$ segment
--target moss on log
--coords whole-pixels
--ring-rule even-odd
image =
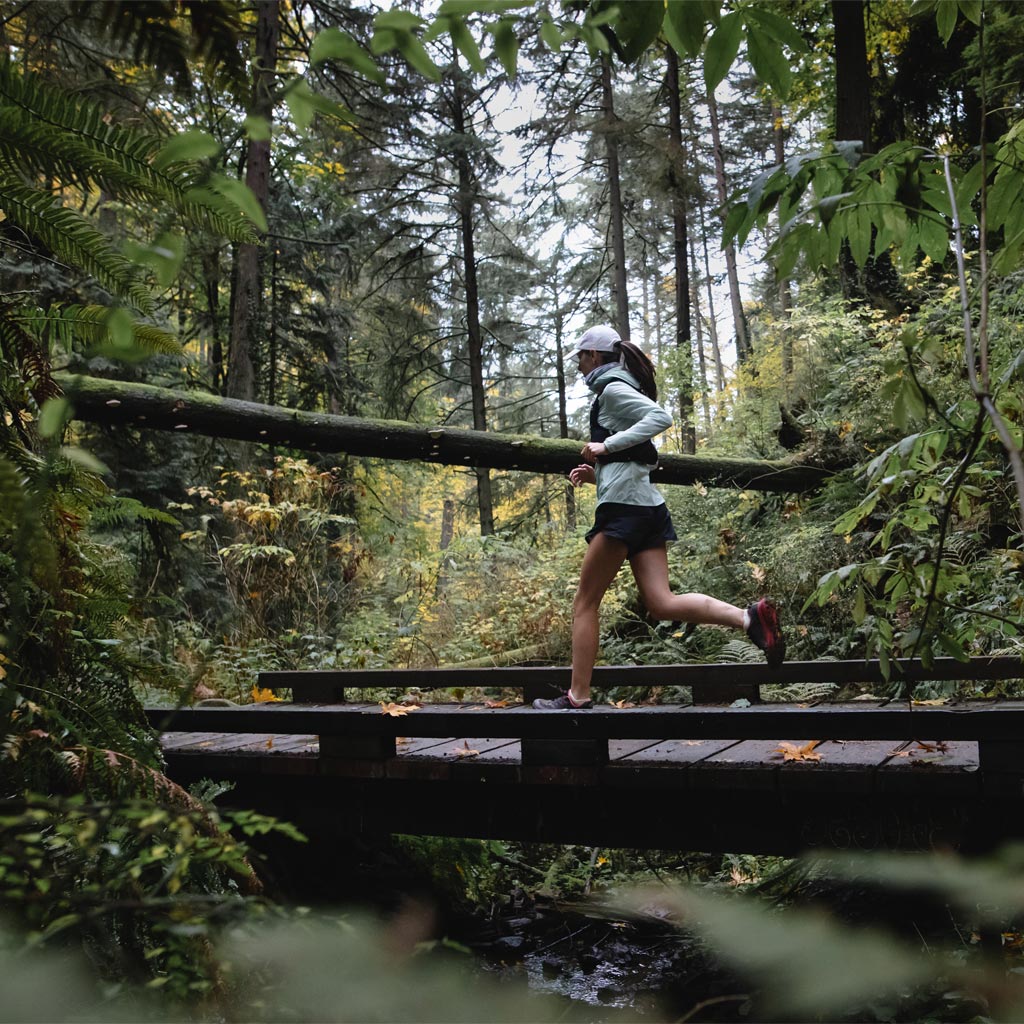
[[[316,413],[225,398],[196,391],[182,392],[149,385],[58,373],[57,378],[74,407],[75,418],[104,425],[185,432],[322,453],[339,452],[382,459],[415,460],[470,467],[561,474],[579,464],[580,441],[556,439]],[[803,491],[819,487],[830,474],[828,469],[789,461],[770,461],[664,454],[651,478],[656,484],[703,484],[785,492]]]

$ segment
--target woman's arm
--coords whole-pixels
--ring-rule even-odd
[[[608,425],[628,424],[606,438],[604,444],[608,452],[617,452],[650,439],[668,429],[672,423],[672,418],[662,407],[623,381],[612,381],[603,391],[601,401],[602,420]]]

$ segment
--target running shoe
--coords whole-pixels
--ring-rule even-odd
[[[532,706],[534,709],[545,710],[576,710],[589,709],[593,707],[593,703],[589,700],[578,703],[572,700],[567,692],[558,697],[547,699],[537,699],[533,701]]]
[[[749,620],[746,632],[752,643],[764,652],[769,667],[778,668],[785,660],[786,644],[779,625],[777,609],[773,602],[765,597],[747,608]]]

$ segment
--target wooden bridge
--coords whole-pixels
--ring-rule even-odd
[[[528,701],[568,686],[568,668],[520,668],[261,673],[259,686],[291,691],[292,700],[242,706],[148,709],[149,720],[161,730],[171,776],[184,784],[204,777],[233,782],[228,801],[284,817],[319,834],[408,833],[547,841],[609,846],[792,854],[811,847],[983,850],[1024,834],[1024,701],[992,699],[945,703],[882,700],[871,691],[886,692],[878,662],[792,662],[775,671],[752,665],[694,665],[598,667],[594,690],[628,686],[690,686],[692,704],[628,706],[600,705],[585,711],[534,711]],[[918,662],[895,664],[893,681],[985,680],[1002,693],[1007,681],[1024,679],[1024,663],[1014,656],[961,662],[941,658],[927,669]],[[865,684],[860,699],[842,703],[793,704],[760,700],[763,685],[805,683]],[[483,688],[495,693],[520,689],[524,705],[498,700],[398,703],[400,697]],[[378,703],[350,699],[367,688],[392,690],[395,699]]]

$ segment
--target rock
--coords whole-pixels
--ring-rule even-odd
[[[524,946],[525,941],[524,937],[517,935],[511,935],[509,936],[504,936],[496,940],[493,944],[493,948],[499,951],[518,951]]]
[[[547,958],[542,961],[542,966],[543,976],[547,979],[553,979],[561,975],[562,971],[562,966],[561,962],[553,958]]]
[[[604,1004],[609,1004],[621,998],[624,994],[623,989],[615,985],[608,984],[598,988],[596,993],[599,1001]]]

